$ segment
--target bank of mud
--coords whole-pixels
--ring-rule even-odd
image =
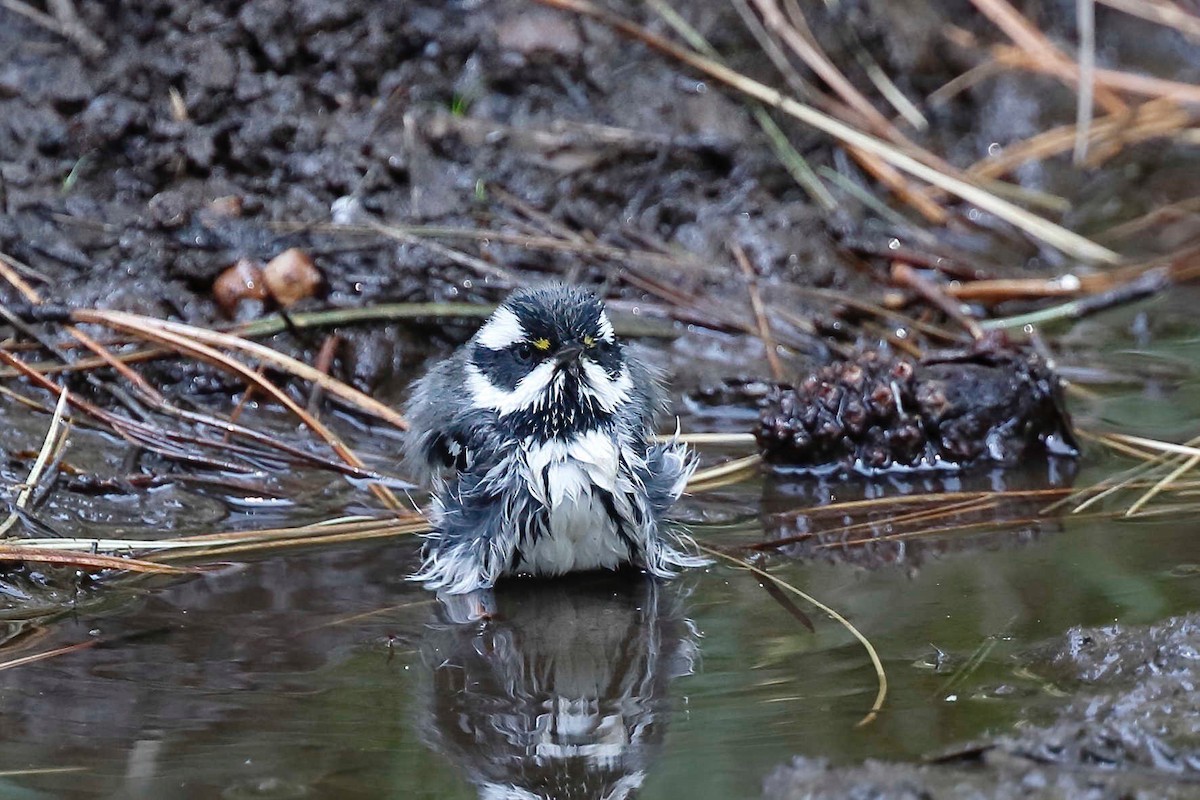
[[[1035,709],[1010,732],[1001,733],[931,756],[923,765],[868,761],[858,765],[832,766],[824,759],[798,757],[765,779],[765,796],[774,800],[816,800],[852,797],[891,800],[969,798],[1194,798],[1200,795],[1200,678],[1200,615],[1188,614],[1151,625],[1071,629],[1060,639],[1028,654],[1020,666],[1044,680],[1046,688],[1070,697],[1064,706],[1050,713]]]
[[[400,300],[449,299],[495,301],[516,281],[559,279],[607,282],[614,293],[693,322],[752,325],[743,282],[729,248],[743,248],[777,306],[814,323],[776,332],[802,359],[827,360],[825,333],[839,333],[829,303],[806,293],[816,287],[878,298],[895,245],[917,246],[976,274],[1038,274],[1081,267],[982,215],[952,209],[951,224],[931,238],[917,219],[877,216],[860,198],[879,189],[829,140],[781,116],[779,123],[811,166],[841,175],[830,187],[837,208],[822,212],[787,174],[742,99],[603,25],[525,2],[380,4],[259,1],[79,5],[80,23],[104,50],[64,39],[13,11],[0,10],[0,251],[26,264],[53,302],[130,310],[206,324],[223,319],[210,294],[215,277],[241,258],[265,260],[294,245],[312,254],[326,278],[328,295],[312,305],[353,306]],[[839,3],[836,13],[812,13],[810,24],[837,64],[866,86],[849,41],[860,40],[907,95],[920,100],[984,58],[945,35],[950,22],[974,32],[981,47],[1001,38],[966,2],[915,2],[900,4]],[[1178,145],[1160,142],[1128,149],[1099,169],[1079,171],[1063,158],[1026,163],[1013,175],[1024,188],[1059,196],[1074,205],[1063,222],[1090,233],[1186,196],[1195,176]],[[1048,78],[1013,72],[973,85],[950,101],[926,105],[930,128],[912,135],[959,167],[1074,116],[1074,91]],[[1172,30],[1101,9],[1100,59],[1188,80],[1200,71]],[[668,254],[674,265],[495,241],[449,241],[382,235],[368,227],[379,222],[525,234],[549,224],[556,234],[638,253]],[[766,57],[731,5],[712,1],[679,9],[734,67],[769,83],[776,80]],[[412,329],[395,327],[379,335],[353,334],[336,367],[368,386],[409,370],[425,355],[404,346]],[[1048,13],[1034,20],[1065,41],[1075,35],[1068,16]],[[663,33],[663,22],[633,4],[620,11]],[[1155,253],[1171,244],[1140,236],[1121,245]],[[445,244],[471,257],[448,257]]]

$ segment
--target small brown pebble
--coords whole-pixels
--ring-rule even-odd
[[[511,18],[501,20],[496,29],[497,40],[501,48],[528,56],[541,52],[552,53],[562,56],[576,56],[583,44],[575,24],[568,17],[542,10],[530,10]]]
[[[214,300],[224,313],[230,316],[235,314],[240,303],[247,300],[265,301],[268,295],[263,276],[263,271],[257,262],[244,258],[239,260],[220,274],[214,282],[212,291]]]
[[[268,293],[279,305],[286,308],[301,300],[314,296],[322,284],[322,275],[309,255],[300,249],[291,248],[278,255],[269,262],[263,271],[263,279]]]
[[[236,218],[242,216],[244,206],[242,197],[237,195],[227,195],[213,199],[208,205],[206,211],[214,217],[231,218]]]

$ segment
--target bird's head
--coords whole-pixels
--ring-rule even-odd
[[[617,407],[630,401],[632,386],[624,352],[598,296],[576,287],[557,286],[519,291],[508,298],[481,327],[469,345],[466,387],[475,406],[492,410],[502,417],[518,414],[540,429],[587,428],[595,420],[612,414]]]

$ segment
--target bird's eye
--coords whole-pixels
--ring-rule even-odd
[[[515,348],[514,353],[518,361],[523,362],[528,362],[532,360],[533,354],[533,348],[531,344],[527,342],[522,342]]]

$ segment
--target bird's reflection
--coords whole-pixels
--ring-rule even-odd
[[[683,614],[680,582],[662,585],[638,576],[587,576],[548,582],[512,582],[480,600],[489,618],[475,623],[459,623],[460,612],[442,605],[423,639],[422,655],[431,677],[422,727],[430,746],[447,756],[477,788],[481,798],[515,800],[538,798],[601,798],[615,800],[635,795],[663,741],[670,712],[669,687],[672,679],[691,672],[698,652],[696,631]]]

